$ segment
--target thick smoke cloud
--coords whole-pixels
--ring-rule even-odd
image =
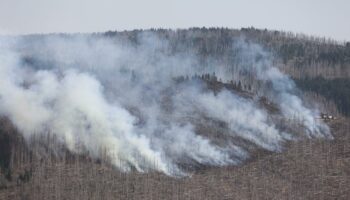
[[[187,162],[195,164],[220,166],[239,163],[250,155],[246,144],[273,151],[280,151],[282,142],[294,138],[293,133],[282,131],[269,117],[269,113],[259,105],[257,98],[246,98],[225,89],[216,93],[205,88],[205,82],[198,80],[190,80],[178,83],[173,78],[214,72],[223,80],[239,79],[244,80],[246,72],[254,77],[256,89],[260,96],[266,96],[280,108],[282,117],[288,118],[297,114],[303,121],[306,137],[330,137],[328,127],[315,119],[318,113],[304,106],[298,94],[293,81],[272,65],[270,55],[259,46],[239,40],[234,44],[238,54],[232,55],[237,63],[234,70],[217,65],[202,67],[198,58],[190,51],[183,53],[171,53],[167,40],[146,33],[138,35],[138,45],[116,38],[112,39],[88,36],[45,36],[41,38],[3,38],[1,42],[0,67],[0,115],[10,118],[27,139],[36,134],[53,134],[71,151],[77,153],[88,153],[93,157],[99,157],[104,152],[113,165],[124,171],[136,170],[144,172],[155,169],[170,175],[182,175],[186,173],[181,167],[181,163]],[[203,118],[224,123],[227,130],[223,136],[229,138],[223,143],[214,142],[214,139],[200,131],[199,126],[207,121],[201,122]],[[248,142],[241,145],[240,140]]]

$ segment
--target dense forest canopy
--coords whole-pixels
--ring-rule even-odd
[[[348,116],[350,115],[350,80],[347,78],[339,78],[328,80],[322,77],[317,77],[315,78],[295,79],[296,82],[299,88],[305,91],[310,91],[315,92],[336,103],[338,110],[345,115]]]

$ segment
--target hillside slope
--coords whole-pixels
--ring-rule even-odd
[[[322,38],[275,31],[261,30],[252,28],[237,30],[218,28],[193,28],[186,30],[142,30],[88,34],[75,34],[31,35],[14,38],[1,38],[2,66],[0,72],[0,199],[218,199],[349,199],[350,165],[349,104],[347,83],[350,77],[350,45]]]
[[[190,177],[174,178],[158,173],[120,173],[107,163],[89,159],[88,157],[66,154],[58,159],[50,156],[44,159],[32,158],[25,149],[16,148],[16,156],[13,161],[12,181],[2,184],[0,191],[0,199],[316,199],[348,199],[350,192],[348,185],[350,184],[350,153],[349,120],[342,119],[329,123],[336,138],[331,141],[317,140],[297,141],[289,144],[286,152],[277,153],[256,152],[248,163],[235,167],[226,167],[204,168],[195,170]]]

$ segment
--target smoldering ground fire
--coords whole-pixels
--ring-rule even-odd
[[[137,170],[143,172],[157,170],[169,175],[185,175],[186,171],[181,166],[182,162],[198,163],[205,165],[218,166],[238,164],[249,156],[247,145],[272,151],[282,151],[283,141],[295,139],[299,137],[287,129],[281,129],[268,111],[259,105],[259,97],[265,96],[281,110],[276,116],[287,118],[297,115],[302,119],[303,135],[307,137],[324,137],[331,138],[328,127],[314,118],[319,114],[316,109],[306,107],[302,99],[298,97],[295,85],[291,79],[272,64],[271,55],[258,45],[238,39],[234,46],[238,53],[232,56],[236,64],[234,69],[217,64],[214,59],[208,57],[206,62],[212,64],[204,66],[194,51],[172,53],[169,49],[168,41],[151,34],[144,33],[137,36],[139,42],[135,45],[119,39],[83,35],[68,37],[49,35],[39,40],[23,37],[1,39],[0,70],[0,115],[8,117],[27,139],[36,134],[54,134],[64,146],[74,153],[89,152],[89,156],[97,158],[101,155],[103,149],[111,163],[123,171]],[[249,82],[254,98],[245,98],[237,93],[224,88],[216,92],[206,88],[205,81],[190,78],[194,75],[213,74],[223,82],[234,80]],[[208,123],[203,118],[221,122],[226,130],[222,133],[227,140],[219,144],[198,129],[201,123]],[[175,81],[176,77],[190,77],[182,82]]]

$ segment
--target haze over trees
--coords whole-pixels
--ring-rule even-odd
[[[204,65],[209,65],[213,63],[205,63],[207,56],[216,62],[229,68],[233,68],[237,62],[235,58],[235,43],[240,42],[238,38],[261,45],[273,54],[274,64],[292,77],[301,89],[318,93],[325,97],[336,104],[339,111],[348,116],[350,115],[349,108],[350,103],[349,98],[350,94],[347,88],[349,88],[350,67],[350,42],[343,43],[330,39],[279,31],[257,29],[252,27],[234,30],[225,28],[192,28],[188,30],[181,30],[153,29],[144,31],[157,34],[161,38],[168,39],[170,48],[168,53],[185,52],[191,49],[195,49],[198,56],[202,58]],[[103,34],[102,36],[123,38],[137,45],[137,36],[142,30],[122,32],[110,31]]]
[[[108,148],[101,147],[95,152],[84,145],[84,141],[72,147],[62,142],[60,135],[54,133],[21,135],[21,126],[17,126],[6,116],[0,117],[0,199],[292,199],[348,199],[350,179],[349,163],[350,155],[349,117],[350,111],[350,43],[342,43],[329,39],[278,31],[243,28],[239,30],[223,28],[192,28],[178,30],[158,29],[82,34],[28,35],[20,38],[21,42],[14,50],[21,55],[20,64],[30,68],[29,73],[74,65],[87,64],[89,72],[97,72],[91,78],[78,73],[53,70],[58,79],[67,76],[59,84],[74,86],[69,80],[80,80],[88,86],[97,86],[92,79],[100,80],[103,90],[124,91],[126,98],[120,98],[127,111],[140,118],[132,125],[150,129],[154,128],[144,125],[151,121],[158,126],[150,142],[169,158],[165,164],[171,164],[176,169],[161,168],[161,159],[152,163],[135,148],[127,157],[135,158],[137,165],[115,165]],[[71,42],[84,36],[84,43],[97,55],[81,54],[98,57],[90,62],[71,61],[64,52],[51,57],[44,56],[48,41],[57,36]],[[109,58],[104,56],[109,48],[108,43],[94,43],[101,38],[131,51],[132,58],[121,61],[119,72],[101,72],[96,63],[111,64]],[[170,75],[159,68],[170,61],[170,66],[181,68],[180,63],[194,69],[187,74],[171,71]],[[315,107],[322,113],[336,117],[336,120],[315,116],[311,124],[306,120]],[[33,78],[20,84],[21,88],[40,92],[42,87],[30,88],[41,80]],[[83,117],[81,129],[93,136],[94,124],[89,122],[89,116]],[[263,133],[277,131],[282,140],[260,134],[257,124],[264,129]],[[170,124],[174,127],[166,137],[159,133]],[[300,108],[299,104],[289,103],[303,101],[303,108],[291,114],[287,108]],[[230,118],[228,110],[241,110],[236,118]],[[189,173],[184,176],[173,177],[173,171]],[[136,101],[135,94],[128,96],[130,91],[141,91]],[[189,137],[177,138],[179,132],[186,132]],[[73,43],[67,54],[74,52],[77,43]],[[282,74],[278,71],[265,66],[270,64],[286,74]],[[196,146],[202,137],[206,139],[202,146]],[[119,166],[130,166],[127,174]],[[209,147],[213,149],[210,155],[203,153]],[[107,98],[118,98],[111,91]],[[134,102],[143,103],[148,106],[135,106]],[[65,96],[43,105],[51,105]],[[330,136],[323,124],[330,127]],[[54,116],[59,115],[62,109],[57,109]],[[113,82],[116,77],[125,82]],[[239,120],[251,116],[244,123]],[[182,126],[190,122],[194,127]],[[213,102],[224,106],[213,107]],[[141,64],[145,68],[132,68]],[[48,80],[44,73],[40,79]],[[70,87],[60,87],[70,92]],[[241,131],[241,135],[229,135]],[[180,144],[192,144],[190,148]],[[228,153],[229,157],[217,157]],[[163,144],[169,137],[171,142]],[[183,109],[174,115],[176,109]],[[140,142],[134,146],[145,145]],[[311,109],[305,114],[300,112]],[[107,108],[116,108],[107,104]],[[170,81],[163,77],[170,76]],[[227,149],[234,148],[233,153]],[[157,66],[155,70],[149,66]],[[192,137],[192,133],[200,133]],[[81,86],[77,91],[84,90]],[[256,114],[261,118],[255,119]]]

